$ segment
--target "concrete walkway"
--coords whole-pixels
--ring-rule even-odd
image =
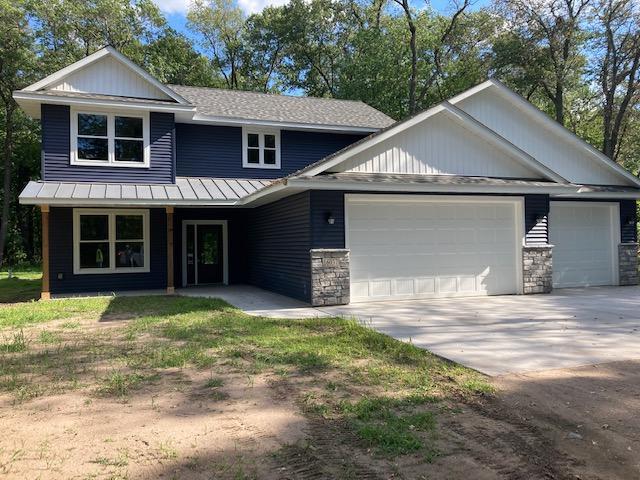
[[[495,375],[561,368],[640,358],[640,287],[608,287],[556,290],[551,295],[505,296],[362,303],[345,306],[314,308],[297,301],[250,286],[232,286],[228,287],[191,288],[179,291],[185,295],[219,297],[253,315],[287,318],[305,318],[323,316],[341,316],[353,318],[381,332],[403,341],[407,341],[447,358],[490,375]]]
[[[599,287],[583,289],[562,289],[548,295],[477,297],[473,298],[355,304],[342,307],[322,308],[325,313],[356,318],[381,332],[403,341],[408,341],[442,356],[490,375],[495,375],[561,368],[640,358],[640,287]]]
[[[275,318],[312,318],[330,315],[312,307],[308,304],[291,298],[248,285],[233,285],[229,286],[208,286],[183,288],[176,291],[179,295],[196,297],[219,298],[233,305],[251,315]]]

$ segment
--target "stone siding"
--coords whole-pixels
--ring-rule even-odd
[[[311,301],[313,306],[343,305],[349,303],[350,299],[349,249],[310,249],[311,265]]]
[[[621,243],[618,247],[619,271],[619,285],[625,286],[632,285],[639,285],[638,266],[638,243]]]
[[[523,250],[523,294],[529,294],[548,293],[552,291],[552,249],[553,245],[524,245]]]

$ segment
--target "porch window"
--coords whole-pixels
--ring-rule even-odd
[[[280,169],[280,132],[277,130],[257,130],[244,127],[243,130],[243,168],[263,168]]]
[[[148,210],[109,210],[75,209],[73,223],[74,247],[74,274],[95,273],[126,273],[149,272],[149,217]]]
[[[71,164],[75,165],[149,167],[149,118],[148,113],[121,113],[81,111],[73,109],[71,113]]]

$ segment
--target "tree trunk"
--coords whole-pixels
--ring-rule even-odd
[[[9,216],[11,200],[12,151],[13,143],[13,116],[16,109],[12,104],[6,107],[6,113],[5,134],[3,150],[4,164],[3,189],[2,211],[0,221],[0,267],[5,261],[4,252],[9,221]]]

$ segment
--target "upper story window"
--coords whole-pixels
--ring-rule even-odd
[[[147,113],[112,113],[72,110],[71,117],[71,165],[82,165],[136,167],[149,167],[149,117]]]
[[[243,127],[243,167],[248,168],[263,168],[280,169],[280,132],[277,130],[261,130]]]

